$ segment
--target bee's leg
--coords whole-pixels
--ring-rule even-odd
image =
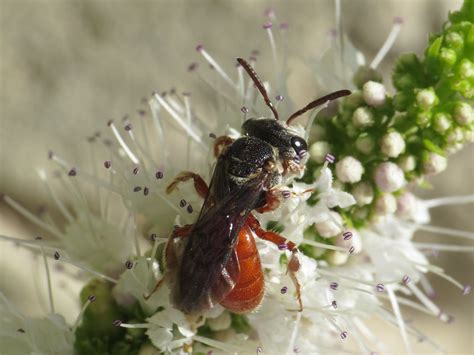
[[[234,140],[228,136],[220,136],[215,139],[214,144],[214,155],[216,158],[219,157],[226,148],[228,146],[234,142]]]
[[[265,205],[255,210],[260,213],[270,212],[278,208],[281,202],[281,200],[285,199],[291,196],[291,192],[289,190],[280,188],[281,187],[276,187],[278,188],[273,188],[267,191],[266,190],[265,199]]]
[[[167,240],[164,252],[164,259],[166,266],[167,270],[174,269],[177,264],[177,258],[176,253],[174,247],[174,239],[179,238],[188,237],[192,230],[193,225],[189,224],[181,227],[176,227],[171,234]],[[165,272],[163,277],[159,280],[151,292],[143,295],[144,299],[147,300],[156,292],[157,292],[166,281],[169,277],[170,273],[169,272]]]
[[[209,189],[206,183],[200,175],[189,171],[183,171],[176,176],[172,183],[168,185],[166,189],[166,193],[170,193],[177,189],[177,185],[182,182],[189,181],[187,180],[193,179],[195,189],[199,196],[206,199]]]
[[[301,298],[301,287],[296,275],[296,273],[300,268],[300,264],[298,256],[299,251],[295,244],[277,233],[272,231],[267,231],[262,228],[258,220],[250,213],[247,219],[247,223],[259,238],[269,241],[277,245],[280,250],[288,250],[292,252],[292,254],[288,264],[287,272],[292,280],[294,284],[296,290],[296,294],[299,306],[299,311],[303,311],[303,306]]]

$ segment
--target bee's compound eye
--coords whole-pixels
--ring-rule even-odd
[[[307,150],[307,145],[306,141],[302,138],[297,136],[295,136],[291,138],[291,143],[292,147],[295,151],[298,156],[304,151],[305,153]]]

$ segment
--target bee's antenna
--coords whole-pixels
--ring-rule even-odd
[[[279,117],[275,107],[274,106],[270,100],[268,96],[268,94],[263,84],[255,71],[248,62],[241,58],[237,58],[237,62],[243,67],[253,81],[255,85],[260,92],[263,97],[266,104],[272,111],[277,121]]]
[[[351,91],[347,90],[339,90],[327,95],[326,95],[311,102],[303,108],[299,110],[294,113],[287,119],[286,123],[289,124],[294,119],[308,111],[329,101],[331,101],[341,97],[347,96],[351,94]]]

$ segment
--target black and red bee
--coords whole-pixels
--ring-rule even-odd
[[[288,126],[291,121],[305,112],[329,101],[350,94],[348,90],[338,91],[313,101],[287,119],[286,123],[278,120],[278,113],[270,100],[262,83],[253,69],[244,59],[238,58],[238,63],[245,69],[273,113],[275,118],[252,118],[245,121],[242,127],[242,136],[235,140],[225,136],[217,138],[214,147],[217,161],[209,187],[199,175],[192,172],[181,172],[167,188],[168,194],[177,188],[178,183],[193,179],[196,192],[205,200],[197,220],[194,224],[176,228],[166,245],[164,256],[166,268],[165,276],[158,286],[166,279],[170,282],[172,304],[186,314],[198,314],[218,304],[235,313],[249,312],[259,306],[264,294],[264,276],[254,236],[267,240],[292,253],[287,267],[294,284],[300,312],[303,307],[296,273],[300,266],[296,245],[277,233],[263,229],[252,211],[263,213],[277,208],[280,202],[289,192],[281,185],[283,177],[302,174],[307,158],[307,142]],[[175,242],[179,237],[180,243]]]

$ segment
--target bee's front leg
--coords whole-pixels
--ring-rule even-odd
[[[234,141],[235,140],[228,136],[220,136],[215,139],[214,144],[214,156],[217,158],[224,152],[226,148],[234,142]]]
[[[275,187],[265,192],[265,203],[263,206],[256,209],[257,212],[262,213],[270,212],[276,209],[280,206],[281,201],[291,196],[291,192],[285,187]]]
[[[254,233],[260,238],[271,242],[278,246],[279,250],[288,250],[292,252],[291,257],[288,263],[287,273],[288,273],[294,284],[296,292],[297,299],[299,306],[298,312],[303,310],[303,306],[301,298],[301,287],[296,275],[296,273],[300,268],[300,262],[298,257],[299,251],[296,245],[282,236],[275,232],[271,231],[264,230],[261,226],[258,220],[250,213],[247,219],[247,223]]]
[[[188,171],[183,171],[176,176],[174,180],[170,183],[166,189],[166,193],[170,193],[177,189],[177,185],[182,182],[185,182],[191,179],[193,180],[195,189],[199,196],[205,199],[207,196],[209,189],[207,184],[204,180],[199,174]]]

